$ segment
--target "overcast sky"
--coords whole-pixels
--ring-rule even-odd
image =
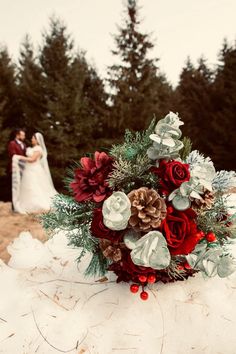
[[[223,38],[227,37],[231,43],[236,39],[235,15],[236,11],[236,0],[140,0],[141,10],[141,16],[143,20],[142,29],[146,32],[152,32],[156,42],[153,55],[160,58],[159,66],[173,84],[177,84],[179,74],[188,55],[195,61],[203,54],[213,66],[217,61],[217,54],[222,44]],[[0,0],[0,42],[7,45],[12,56],[17,59],[20,44],[25,34],[29,33],[35,45],[40,43],[42,30],[48,26],[48,18],[54,13],[64,20],[78,47],[87,51],[87,58],[95,64],[101,75],[105,75],[107,65],[111,64],[113,59],[110,51],[113,47],[113,40],[111,34],[117,33],[116,25],[121,23],[124,0]]]

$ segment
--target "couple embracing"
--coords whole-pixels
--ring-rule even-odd
[[[43,135],[38,132],[33,135],[31,139],[32,147],[26,147],[25,142],[25,133],[23,129],[17,129],[15,132],[14,139],[8,143],[8,152],[10,160],[10,164],[9,168],[12,184],[12,203],[14,211],[20,213],[27,213],[45,211],[49,210],[52,203],[52,199],[57,193],[53,184],[47,158],[47,150],[45,144]]]

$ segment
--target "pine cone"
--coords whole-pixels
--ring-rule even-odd
[[[166,205],[164,200],[160,196],[154,189],[149,189],[146,187],[141,187],[141,188],[131,191],[128,195],[131,202],[131,216],[129,220],[129,225],[137,231],[141,231],[148,232],[159,227],[162,221],[166,216]]]
[[[122,257],[122,253],[120,247],[121,246],[117,243],[118,244],[113,244],[110,240],[104,239],[100,239],[100,248],[102,251],[105,258],[107,258],[111,259],[115,262],[118,262]]]
[[[202,196],[201,195],[201,199],[194,199],[192,202],[192,207],[195,209],[210,209],[212,206],[214,202],[215,198],[214,193],[210,191],[206,190]]]

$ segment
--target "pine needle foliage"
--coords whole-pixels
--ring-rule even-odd
[[[144,185],[151,188],[157,187],[157,177],[150,172],[151,162],[147,155],[147,149],[152,143],[149,135],[153,133],[156,123],[155,117],[146,131],[140,132],[133,132],[126,130],[124,139],[124,143],[112,147],[110,154],[115,160],[114,165],[114,169],[110,175],[109,174],[108,183],[112,189],[118,189],[123,191],[126,193],[133,189],[138,188]]]
[[[137,156],[142,156],[146,155],[146,152],[148,148],[152,143],[152,142],[149,137],[153,132],[156,124],[156,118],[154,118],[151,122],[149,126],[145,131],[141,132],[131,132],[130,130],[126,130],[124,138],[124,143],[118,145],[114,145],[111,149],[110,151],[110,155],[117,159],[117,160],[121,158],[124,160],[134,161],[139,157]]]
[[[78,248],[79,254],[76,261],[79,263],[86,253],[92,253],[93,256],[86,271],[86,275],[95,276],[101,276],[105,275],[107,268],[107,261],[101,254],[99,247],[99,241],[97,238],[93,237],[90,231],[90,226],[93,213],[93,203],[77,203],[72,197],[64,195],[57,195],[53,201],[53,208],[51,212],[41,216],[41,221],[46,232],[51,236],[55,235],[59,230],[63,230],[69,241],[68,245]]]
[[[130,192],[130,190],[144,186],[144,185],[148,187],[153,188],[157,186],[157,178],[152,172],[147,172],[151,166],[150,161],[148,157],[139,155],[135,162],[123,159],[121,157],[116,161],[114,163],[114,169],[110,175],[108,179],[109,186],[113,189],[118,189],[123,191],[126,193]]]
[[[184,137],[182,141],[184,145],[182,149],[180,151],[180,156],[183,161],[188,157],[192,149],[192,143],[190,139],[191,138],[185,137]]]
[[[87,277],[94,276],[100,277],[104,276],[107,272],[109,265],[109,260],[103,256],[103,255],[99,249],[97,252],[95,251],[92,256],[91,260],[85,272],[85,276]]]
[[[236,213],[228,217],[228,210],[226,206],[226,197],[219,193],[216,196],[216,200],[214,204],[211,209],[205,211],[198,215],[197,222],[199,229],[203,230],[205,233],[212,232],[216,235],[218,241],[222,244],[224,244],[227,238],[236,238],[235,221]]]
[[[55,234],[59,228],[60,229],[66,231],[72,231],[82,224],[85,223],[85,224],[89,223],[92,217],[92,208],[91,203],[86,203],[80,204],[75,201],[72,197],[64,195],[57,195],[53,201],[53,206],[51,212],[42,215],[41,219],[43,226],[47,232],[51,235]]]
[[[76,260],[79,263],[83,257],[87,252],[91,253],[96,252],[98,244],[98,239],[95,238],[91,235],[90,230],[90,224],[82,224],[79,229],[76,229],[71,232],[68,232],[67,235],[69,241],[68,245],[71,246],[78,248],[80,252],[80,253]]]
[[[230,189],[236,186],[236,172],[234,171],[228,171],[222,170],[217,172],[213,180],[213,184],[212,182],[213,188],[214,190],[220,192],[224,193],[229,192]]]

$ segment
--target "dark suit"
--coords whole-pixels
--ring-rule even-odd
[[[13,140],[9,142],[8,147],[8,154],[9,158],[8,169],[8,183],[10,192],[11,200],[12,198],[12,159],[13,155],[20,155],[25,156],[26,154],[26,146],[23,142],[23,148],[20,143],[19,143],[15,140]]]

